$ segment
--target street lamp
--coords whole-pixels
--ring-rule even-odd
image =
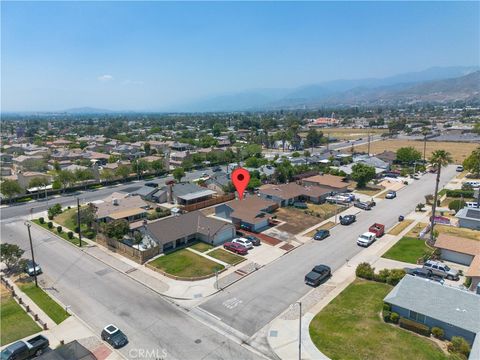
[[[32,240],[31,235],[31,229],[30,231],[31,224],[28,222],[23,223],[26,225],[28,230],[29,240],[31,252],[32,259],[33,265],[33,270],[35,282],[35,286],[38,287],[37,274],[36,265],[34,255]]]
[[[302,335],[302,305],[301,301],[296,301],[295,304],[298,304],[299,306],[299,328],[298,347],[298,360],[301,360],[301,356],[302,352],[301,347]],[[294,303],[293,305],[292,303],[291,307],[293,308]]]
[[[80,202],[78,196],[77,199],[77,224],[78,228],[79,242],[79,247],[82,247],[82,243],[81,228],[80,210]]]

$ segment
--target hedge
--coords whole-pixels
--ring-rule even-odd
[[[444,335],[444,330],[442,328],[438,327],[432,327],[431,332],[434,337],[438,339],[443,339]]]
[[[458,198],[464,197],[465,198],[473,198],[474,196],[474,191],[472,190],[464,190],[457,189],[453,190],[447,190],[446,193],[447,197]]]
[[[377,273],[375,273],[375,269],[371,267],[371,265],[365,262],[358,265],[356,269],[356,277],[363,278],[369,280],[373,280],[377,282],[386,283],[394,286],[398,284],[398,283],[405,275],[405,271],[402,269],[385,269],[381,270]]]
[[[421,335],[428,336],[430,336],[430,329],[429,327],[425,325],[405,318],[401,317],[399,321],[399,325],[403,328],[417,333]]]

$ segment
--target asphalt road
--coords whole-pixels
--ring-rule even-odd
[[[369,226],[375,222],[383,223],[387,229],[396,223],[399,215],[405,215],[414,210],[416,205],[420,202],[424,202],[424,195],[434,192],[435,174],[426,174],[419,180],[399,191],[396,199],[381,201],[372,211],[363,211],[358,215],[355,223],[348,226],[337,226],[331,230],[331,236],[323,241],[306,243],[290,253],[229,287],[220,294],[201,304],[200,307],[224,323],[250,337],[275,318],[288,307],[308,292],[312,288],[304,284],[304,277],[314,265],[327,264],[335,271],[363,249],[356,245],[356,240],[359,235],[367,231]],[[442,170],[441,186],[447,183],[455,174],[455,166],[450,166]]]
[[[166,349],[167,359],[189,360],[208,359],[259,359],[255,354],[204,325],[159,295],[123,274],[113,269],[80,250],[40,229],[31,226],[36,261],[42,266],[44,274],[39,276],[42,285],[64,304],[70,306],[71,311],[90,326],[98,335],[106,324],[115,323],[129,336],[130,343],[120,351],[129,359],[164,359],[162,350]],[[24,257],[30,257],[27,230],[22,221],[1,221],[1,242],[17,243],[26,251]],[[156,351],[152,357],[136,357],[139,348]]]

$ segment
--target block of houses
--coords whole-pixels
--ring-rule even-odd
[[[249,196],[251,197],[246,197],[242,200],[233,200],[215,207],[215,216],[229,220],[238,228],[244,228],[256,232],[261,231],[269,226],[269,221],[273,215],[272,213],[279,205],[273,201],[264,199],[257,196]]]
[[[21,155],[12,159],[12,161],[14,169],[18,171],[23,169],[25,164],[31,161],[36,160],[42,160],[44,159],[43,156],[37,155],[33,156]]]
[[[162,188],[159,192],[154,195],[158,198],[159,203],[169,202],[173,204],[182,205],[188,205],[211,199],[216,192],[210,189],[193,184],[189,183],[180,183],[176,184],[172,184]]]
[[[467,228],[475,230],[480,230],[480,209],[478,208],[471,208],[465,207],[457,212],[456,217],[458,221],[459,226],[463,228]]]
[[[323,203],[330,194],[332,190],[329,189],[322,186],[306,186],[295,183],[291,183],[287,184],[270,185],[270,184],[261,186],[258,192],[259,196],[267,200],[273,201],[281,207],[291,205],[297,201],[309,201],[316,204]]]
[[[475,290],[480,281],[480,241],[444,234],[440,234],[436,240],[434,246],[440,250],[440,257],[444,260],[464,265],[469,267],[465,275],[472,278],[471,290]]]
[[[349,183],[341,177],[328,174],[321,175],[317,175],[309,177],[302,179],[303,185],[308,186],[318,186],[323,188],[331,192],[346,192],[348,189]]]
[[[96,207],[97,210],[96,215],[98,222],[109,222],[115,220],[124,219],[131,223],[147,217],[150,205],[146,202],[138,195],[132,196],[129,194],[121,192],[116,192],[103,199],[91,202],[92,205]]]
[[[448,341],[454,336],[461,336],[471,344],[480,341],[479,332],[480,334],[480,296],[474,293],[440,283],[409,275],[406,275],[384,299],[384,302],[390,304],[392,311],[397,313],[402,317],[406,318],[425,325],[429,327],[441,327],[444,331],[445,337]]]
[[[158,244],[162,252],[170,251],[178,247],[181,247],[198,240],[214,245],[219,245],[234,238],[236,232],[235,227],[231,224],[221,220],[205,216],[201,211],[194,211],[188,213],[176,216],[172,216],[148,223],[139,229],[144,235]]]

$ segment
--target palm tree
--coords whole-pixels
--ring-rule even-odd
[[[433,241],[434,225],[435,215],[437,203],[438,193],[438,189],[440,180],[441,168],[447,165],[453,161],[450,153],[444,150],[437,150],[432,153],[430,160],[431,165],[435,167],[437,172],[434,199],[432,207],[431,225],[430,234],[430,240]]]

